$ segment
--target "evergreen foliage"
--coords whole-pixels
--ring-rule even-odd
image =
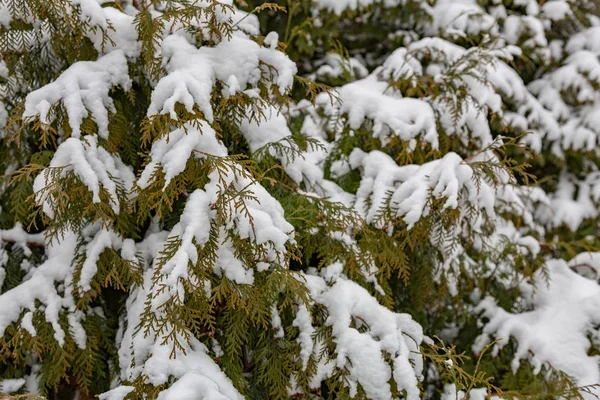
[[[0,392],[15,398],[80,399],[205,399],[486,398],[591,398],[600,395],[600,236],[600,90],[600,23],[594,2],[585,0],[248,0],[0,0]]]

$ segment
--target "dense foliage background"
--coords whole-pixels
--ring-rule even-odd
[[[191,399],[368,398],[591,398],[600,394],[600,163],[600,20],[593,0],[285,0],[271,3],[251,0],[1,0],[0,11],[0,393],[60,399]]]

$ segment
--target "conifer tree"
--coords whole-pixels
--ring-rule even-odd
[[[1,0],[0,17],[0,394],[37,394],[48,399],[216,399],[355,398],[384,399],[516,397],[551,398],[590,398],[600,393],[599,337],[600,313],[600,241],[597,236],[600,219],[600,128],[595,111],[600,103],[600,24],[592,1],[568,0],[282,0],[278,2],[218,0]]]

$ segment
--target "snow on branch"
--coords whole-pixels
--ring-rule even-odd
[[[359,149],[355,149],[350,156],[350,164],[353,169],[359,168],[363,177],[357,193],[356,208],[364,211],[368,222],[375,222],[379,213],[389,205],[397,216],[403,218],[409,229],[423,216],[428,214],[428,202],[431,197],[446,199],[443,208],[456,208],[466,201],[479,209],[486,211],[490,216],[494,216],[494,190],[487,182],[481,182],[479,186],[475,183],[474,170],[455,153],[449,153],[442,158],[419,166],[415,165],[398,166],[388,155],[378,151],[366,153]]]
[[[61,74],[57,80],[27,95],[23,118],[38,117],[43,124],[48,124],[52,123],[51,108],[61,102],[67,114],[72,137],[79,138],[81,133],[81,123],[91,112],[91,117],[97,125],[99,137],[108,138],[108,112],[115,112],[114,104],[109,94],[110,90],[116,86],[120,86],[125,90],[129,90],[132,83],[129,77],[127,61],[123,52],[118,49],[94,61],[84,61],[75,63]]]
[[[268,87],[274,83],[283,94],[291,89],[296,68],[295,64],[282,53],[274,49],[260,46],[255,42],[241,35],[235,35],[229,39],[222,41],[214,47],[205,47],[197,48],[189,43],[183,36],[173,35],[165,39],[162,46],[162,55],[168,75],[160,79],[153,92],[148,115],[169,114],[173,120],[177,119],[175,105],[180,102],[188,112],[193,112],[196,105],[208,122],[213,122],[214,112],[211,102],[211,95],[217,80],[227,84],[228,88],[227,93],[231,95],[239,91],[248,93],[252,97],[256,97],[257,84],[266,83]],[[234,59],[231,54],[237,54]]]
[[[48,167],[37,176],[34,182],[34,191],[36,195],[36,201],[43,207],[43,211],[50,217],[54,216],[54,201],[51,197],[52,187],[57,184],[56,180],[60,178],[55,172],[59,172],[60,177],[72,172],[86,186],[92,194],[92,202],[100,203],[100,193],[102,189],[108,193],[110,205],[115,214],[119,214],[119,192],[121,188],[126,194],[133,186],[134,176],[131,168],[127,166],[116,156],[108,152],[98,144],[96,136],[87,136],[82,140],[72,137],[61,143]]]

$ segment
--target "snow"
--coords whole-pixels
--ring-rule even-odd
[[[0,380],[0,393],[11,394],[9,393],[17,392],[22,387],[25,385],[25,379],[3,379],[5,380]]]
[[[185,106],[188,112],[193,112],[193,107],[197,106],[203,113],[208,122],[212,122],[213,112],[210,102],[210,98],[215,79],[213,68],[205,50],[197,49],[186,41],[184,37],[172,35],[163,40],[162,51],[162,57],[169,62],[165,67],[169,73],[159,81],[152,93],[152,99],[147,115],[164,114],[169,113],[172,119],[177,119],[175,104],[179,103]]]
[[[212,207],[224,194],[230,185],[237,191],[248,190],[252,193],[252,197],[243,199],[237,204],[225,204],[228,210],[230,222],[228,229],[233,229],[240,239],[250,239],[265,250],[266,257],[255,262],[282,262],[284,258],[285,245],[293,239],[293,227],[284,219],[282,207],[262,186],[250,180],[243,171],[243,166],[234,163],[225,164],[222,171],[214,170],[209,175],[209,183],[202,189],[198,189],[191,193],[178,223],[171,230],[168,237],[180,239],[180,245],[175,254],[164,262],[160,269],[160,273],[168,289],[159,296],[153,298],[152,302],[154,311],[171,296],[178,296],[183,302],[183,292],[180,285],[180,279],[190,279],[189,262],[195,263],[199,260],[196,246],[204,246],[209,240],[212,226],[217,219],[217,211]],[[221,228],[218,242],[220,246],[214,266],[215,273],[220,277],[222,272],[229,278],[239,283],[250,284],[254,282],[252,266],[245,266],[234,256],[235,252],[228,234]],[[152,162],[164,161],[170,153],[166,151],[154,151],[157,147],[166,146],[166,141],[159,141],[150,154],[155,157]],[[207,132],[206,136],[191,131],[188,135],[196,133],[197,138],[207,137],[211,144],[215,144],[214,131],[212,138]],[[185,163],[187,159],[180,155],[169,158],[179,163]],[[179,141],[175,140],[168,142],[174,150],[184,137],[182,132]],[[189,145],[180,147],[186,149],[183,155],[189,155]],[[142,185],[147,184],[146,175],[142,174]],[[221,144],[219,149],[225,151]],[[149,165],[146,170],[153,167]]]
[[[52,201],[45,189],[53,184],[51,170],[53,168],[62,168],[61,176],[71,172],[85,184],[92,194],[92,200],[95,204],[100,202],[100,189],[106,190],[110,198],[110,205],[115,213],[119,214],[118,189],[120,183],[128,192],[133,186],[134,176],[130,167],[125,166],[118,157],[106,151],[103,147],[99,146],[97,136],[86,136],[82,141],[74,137],[70,137],[60,144],[48,168],[44,169],[36,178],[33,186],[38,204],[42,205],[44,211],[48,216],[53,217],[54,213],[52,206]]]
[[[479,138],[482,148],[493,141],[489,126],[487,110],[503,115],[502,94],[542,113],[541,106],[534,100],[521,79],[504,61],[508,62],[520,54],[520,49],[513,46],[491,49],[474,48],[467,50],[441,38],[425,38],[411,43],[405,48],[396,49],[368,78],[355,81],[338,89],[342,104],[338,108],[333,105],[323,107],[328,115],[347,114],[350,128],[357,129],[364,125],[367,119],[373,122],[372,132],[385,144],[392,133],[406,141],[420,137],[437,149],[438,135],[434,114],[439,115],[439,121],[445,132],[465,139],[469,136]],[[468,94],[466,105],[458,117],[453,113],[451,105],[456,99],[441,97],[436,100],[404,98],[389,85],[391,80],[407,80],[416,85],[416,78],[430,74],[438,83],[451,82],[458,86],[466,87]],[[475,60],[489,57],[489,62],[473,70],[470,60]],[[452,66],[452,76],[447,76],[447,70],[439,65]],[[527,111],[535,121],[539,120],[537,114]],[[558,132],[558,126],[550,126],[549,131]],[[487,81],[490,85],[484,85],[480,81]],[[321,102],[327,104],[323,94]],[[440,63],[431,63],[430,58]],[[556,121],[552,118],[548,125]]]
[[[313,337],[315,330],[311,322],[311,316],[305,304],[298,304],[298,309],[293,324],[296,327],[300,330],[297,340],[301,347],[300,356],[302,361],[303,369],[306,369],[311,355],[314,350],[314,346]]]
[[[577,385],[590,385],[600,381],[600,371],[598,367],[598,357],[588,355],[589,342],[588,335],[599,322],[597,310],[600,305],[600,287],[596,282],[583,277],[572,271],[563,260],[549,260],[547,264],[549,276],[547,281],[540,272],[536,274],[536,290],[531,289],[532,296],[529,300],[535,309],[517,314],[508,313],[496,305],[494,300],[488,297],[479,304],[478,308],[490,321],[483,327],[483,334],[493,335],[500,339],[493,352],[496,352],[507,343],[507,338],[512,337],[516,338],[518,345],[512,364],[513,371],[517,369],[522,359],[529,359],[538,372],[544,363],[549,363],[575,378]]]
[[[119,349],[119,357],[121,376],[122,381],[133,381],[142,374],[147,375],[148,382],[154,385],[160,385],[166,383],[170,377],[176,378],[176,382],[160,393],[158,399],[169,400],[207,398],[235,400],[241,400],[242,397],[229,380],[207,353],[208,349],[200,342],[194,338],[186,345],[184,350],[178,350],[175,358],[170,357],[171,346],[164,344],[159,344],[162,340],[151,335],[146,336],[143,331],[137,331],[141,313],[152,283],[152,270],[146,270],[143,286],[139,287],[132,292],[126,304],[128,323],[124,330]],[[116,399],[120,399],[122,395],[129,391],[129,387],[124,387],[111,394]],[[113,397],[106,398],[112,400]]]
[[[255,89],[265,72],[260,65],[260,61],[273,67],[276,76],[274,82],[283,93],[291,89],[296,68],[295,64],[284,55],[276,50],[259,46],[256,42],[239,35],[234,35],[231,39],[223,41],[214,47],[202,47],[198,49],[181,36],[171,35],[164,40],[162,46],[162,54],[168,74],[159,81],[152,93],[151,105],[148,110],[148,115],[169,114],[171,118],[176,120],[175,103],[181,103],[188,112],[193,112],[196,105],[208,122],[212,122],[214,111],[211,104],[211,94],[216,81],[231,82],[241,89],[251,88]],[[229,56],[236,53],[235,59]],[[228,94],[232,94],[231,86]]]
[[[275,332],[274,338],[276,339],[280,339],[284,337],[285,335],[284,328],[283,330],[281,318],[278,311],[277,306],[276,304],[273,304],[271,308],[272,317],[271,321],[271,325],[273,329]]]
[[[213,269],[216,275],[221,276],[224,274],[227,278],[234,282],[241,284],[246,284],[250,285],[254,284],[254,269],[249,268],[242,263],[238,258],[236,258],[232,244],[229,240],[222,240],[218,252],[218,256]],[[225,233],[221,231],[221,237],[225,237]]]
[[[588,175],[585,180],[579,181],[569,174],[563,173],[560,177],[558,182],[556,191],[548,196],[549,204],[545,207],[540,207],[536,213],[537,218],[544,224],[551,227],[558,227],[565,224],[572,231],[576,231],[586,218],[593,218],[598,215],[598,210],[594,204],[600,199],[600,194],[598,191],[600,183],[600,177],[597,173]]]
[[[594,252],[583,252],[578,254],[568,262],[569,267],[577,272],[581,275],[589,279],[595,279],[597,280],[600,275],[600,253]]]
[[[105,7],[101,9],[110,27],[105,33],[111,40],[103,43],[100,32],[94,33],[92,39],[96,49],[104,53],[108,53],[116,49],[122,51],[128,59],[135,59],[141,54],[141,45],[138,41],[138,37],[134,22],[134,17],[126,14],[112,7]]]
[[[85,349],[87,340],[87,334],[81,323],[85,316],[82,311],[76,310],[70,313],[67,318],[69,326],[69,332],[73,338],[76,344],[79,349]]]
[[[493,195],[493,189],[483,181],[480,190],[485,193],[479,193],[473,180],[473,171],[456,153],[449,153],[442,158],[419,166],[415,165],[398,166],[388,155],[378,151],[373,151],[367,154],[356,148],[350,156],[350,164],[353,169],[360,168],[363,179],[357,192],[356,209],[366,211],[366,220],[370,223],[376,223],[376,217],[387,201],[398,216],[403,218],[410,230],[428,211],[426,206],[430,197],[446,199],[444,208],[457,208],[459,204],[459,196],[463,191],[468,202],[492,215],[494,202],[485,199]],[[485,192],[491,195],[486,196]]]
[[[548,44],[542,23],[539,19],[529,15],[523,16],[509,15],[504,22],[504,36],[509,44],[517,44],[522,37],[529,37],[522,46],[527,47],[546,47]]]
[[[64,342],[65,333],[59,323],[59,314],[65,309],[74,309],[74,303],[67,289],[62,296],[58,292],[54,282],[64,282],[71,273],[71,265],[76,245],[76,235],[68,231],[63,237],[60,243],[54,242],[46,243],[47,260],[37,267],[31,278],[12,289],[0,295],[0,301],[4,306],[0,310],[0,335],[3,335],[9,324],[17,322],[23,309],[35,310],[35,300],[40,301],[45,307],[44,317],[52,326],[55,332],[54,337],[61,346]],[[25,324],[30,327],[26,319]]]
[[[339,15],[343,13],[346,10],[355,10],[367,7],[378,1],[376,0],[317,0],[316,3],[317,7],[321,8]],[[382,2],[386,8],[393,7],[404,3],[404,0],[383,0]]]
[[[487,14],[478,6],[476,1],[470,0],[461,0],[457,1],[449,0],[441,0],[436,2],[435,6],[432,8],[431,13],[433,17],[433,22],[428,29],[432,35],[439,34],[448,34],[460,36],[474,35],[491,30],[496,24],[496,20],[491,15]]]
[[[8,8],[5,4],[0,4],[0,24],[6,28],[10,27],[10,23],[12,19],[12,14],[11,16],[10,11]]]
[[[17,222],[12,229],[4,230],[0,230],[0,241],[10,242],[14,242],[20,244],[18,245],[24,246],[28,244],[39,245],[44,246],[45,242],[43,233],[31,234],[25,231],[21,223]]]
[[[431,106],[425,101],[409,98],[395,98],[385,94],[388,87],[388,83],[379,81],[374,73],[368,77],[343,86],[339,91],[339,96],[341,100],[341,105],[338,112],[349,115],[349,125],[351,129],[359,129],[367,117],[374,122],[373,135],[385,143],[388,136],[395,135],[407,141],[420,135],[436,149],[438,145],[438,141],[434,115]],[[330,109],[328,113],[334,113]]]
[[[291,132],[287,124],[287,121],[280,111],[272,107],[268,107],[265,112],[266,118],[258,122],[255,120],[251,120],[244,118],[241,125],[241,130],[248,143],[251,152],[255,153],[263,147],[269,144],[279,142],[286,138],[291,136]]]
[[[24,118],[38,117],[42,123],[48,124],[52,123],[50,114],[51,107],[61,101],[66,111],[71,129],[73,138],[79,138],[81,134],[81,122],[90,115],[98,127],[98,135],[106,140],[108,136],[108,119],[109,112],[115,112],[113,101],[109,95],[109,91],[116,86],[120,86],[126,91],[130,89],[132,82],[129,76],[127,62],[125,55],[122,50],[116,50],[94,61],[83,61],[75,63],[62,73],[58,79],[43,87],[28,94],[25,103]]]
[[[332,195],[336,188],[333,182],[325,181],[322,166],[327,156],[325,148],[326,144],[320,137],[311,137],[320,144],[316,146],[310,145],[308,149],[298,156],[291,154],[299,150],[292,140],[292,134],[287,124],[287,120],[281,111],[269,107],[265,112],[266,118],[258,122],[247,118],[242,119],[241,130],[248,143],[251,152],[256,153],[268,146],[267,152],[280,161],[286,172],[296,183],[300,184],[304,182],[312,189],[321,184],[328,195]],[[273,144],[290,149],[289,153],[277,147],[268,147]],[[309,137],[312,135],[303,128],[303,132]]]
[[[36,336],[37,332],[34,326],[32,321],[33,317],[33,313],[30,311],[26,313],[25,314],[21,321],[21,326],[32,336]]]
[[[351,281],[339,278],[332,286],[328,287],[323,279],[313,275],[305,276],[307,284],[315,301],[325,306],[329,312],[326,324],[332,327],[338,357],[334,361],[337,367],[349,370],[349,386],[351,395],[359,383],[368,397],[374,399],[391,399],[391,389],[388,381],[393,376],[400,390],[406,390],[408,399],[419,399],[418,378],[422,372],[422,361],[415,351],[423,339],[422,328],[407,315],[394,313],[382,306],[363,288]],[[350,326],[354,322],[364,321],[369,327],[368,332],[362,333]],[[299,330],[310,332],[309,321],[296,319],[296,326],[307,326]],[[383,351],[393,358],[393,368],[383,359]],[[321,368],[328,369],[324,364]],[[305,347],[305,354],[309,350]]]
[[[82,16],[86,19],[93,25],[106,29],[108,24],[105,18],[103,18],[104,13],[102,8],[98,1],[94,0],[71,0],[72,5],[81,7]]]
[[[570,55],[578,51],[585,50],[591,51],[595,54],[600,54],[600,41],[597,39],[600,38],[600,26],[594,26],[580,32],[572,36],[569,40],[566,45],[566,50]]]
[[[368,70],[358,59],[351,57],[347,60],[342,58],[339,54],[333,53],[329,53],[321,60],[321,64],[314,74],[317,76],[327,76],[336,78],[342,76],[344,72],[349,72],[354,78],[364,78],[369,74]]]
[[[86,257],[81,269],[78,285],[83,291],[87,291],[91,290],[90,284],[97,271],[97,265],[100,255],[104,250],[114,248],[119,249],[122,245],[122,241],[118,234],[112,231],[102,228],[95,234],[93,238],[85,247],[85,251]]]
[[[567,1],[563,0],[555,0],[544,3],[541,7],[541,12],[551,20],[556,21],[560,21],[573,14],[571,8]]]
[[[99,395],[99,400],[122,400],[130,393],[135,389],[131,386],[120,386],[118,387],[106,392]]]
[[[212,156],[223,157],[227,155],[227,151],[221,142],[216,138],[216,134],[212,127],[206,123],[201,121],[197,127],[188,124],[171,132],[166,136],[154,142],[150,154],[151,160],[144,169],[140,177],[137,182],[138,186],[143,189],[150,185],[155,169],[160,168],[164,172],[165,188],[169,185],[173,178],[183,172],[189,159],[192,155],[196,158],[206,158],[207,154]]]

